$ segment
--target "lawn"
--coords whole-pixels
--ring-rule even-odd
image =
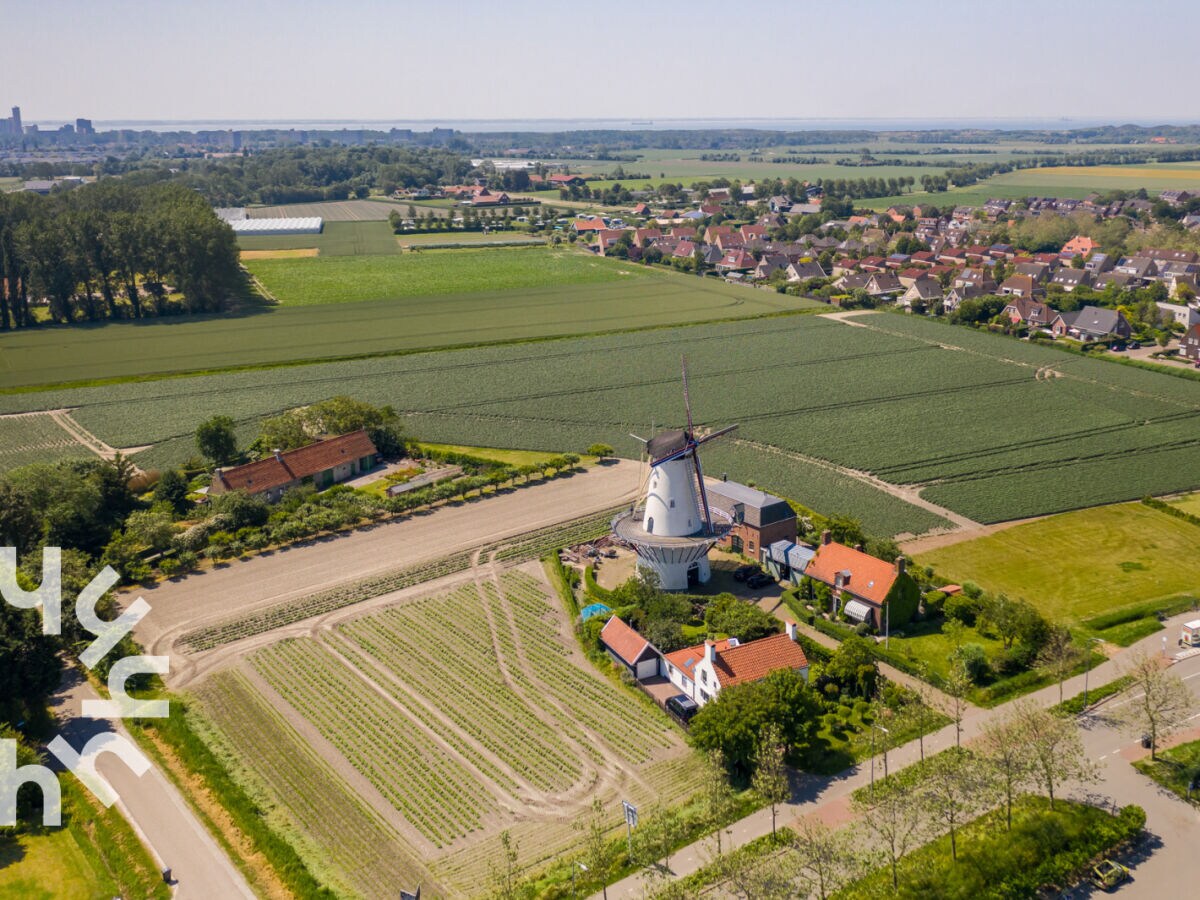
[[[558,455],[557,453],[524,450],[520,450],[445,444],[421,443],[417,445],[419,452],[433,451],[464,454],[511,466],[543,464]]]
[[[247,267],[283,306],[294,306],[485,292],[576,286],[640,280],[653,275],[643,266],[617,263],[570,250],[552,250],[540,247],[524,249],[470,249],[406,253],[402,257],[366,256],[247,261]]]
[[[1195,492],[1179,498],[1169,501],[1173,507],[1174,506],[1189,514],[1193,515],[1200,516],[1200,492]]]
[[[989,591],[1027,599],[1049,617],[1076,622],[1120,608],[1195,592],[1200,584],[1200,554],[1195,553],[1200,528],[1136,502],[1072,512],[1006,529],[994,534],[920,554],[917,564],[932,567],[941,575],[956,581],[970,580]]]
[[[0,335],[0,388],[277,364],[283,362],[405,353],[415,350],[658,327],[698,321],[736,319],[816,307],[815,302],[703,279],[580,257],[561,266],[592,282],[500,290],[481,282],[478,271],[453,272],[454,251],[419,254],[396,261],[402,272],[419,271],[437,294],[414,294],[411,285],[393,278],[386,266],[375,270],[377,289],[394,291],[389,299],[324,305],[247,306],[243,315],[197,317],[21,331]],[[539,261],[553,269],[561,265],[548,255],[530,256],[522,267],[501,259],[491,271],[510,274],[510,282],[551,281]],[[312,288],[296,278],[295,264],[331,262],[325,259],[256,261],[255,267],[278,263],[292,272],[286,284],[313,300]],[[441,265],[460,290],[475,286],[476,293],[446,294],[437,282]],[[369,295],[361,285],[331,285],[340,297]],[[543,251],[462,251],[468,254],[535,254]],[[37,408],[19,401],[11,412]],[[317,370],[287,377],[305,380]]]
[[[76,834],[70,827],[32,835],[23,835],[13,839],[0,837],[0,900],[107,900],[117,894],[116,884],[102,868],[95,865],[91,855],[79,842]]]
[[[525,232],[513,230],[494,230],[487,233],[472,231],[430,232],[410,231],[397,235],[397,241],[406,248],[422,248],[463,244],[470,245],[509,245],[526,244],[530,246],[544,245],[546,239]]]
[[[1187,798],[1189,784],[1194,777],[1200,779],[1200,740],[1181,744],[1168,750],[1158,751],[1156,760],[1152,761],[1148,756],[1133,763],[1136,768],[1163,787],[1183,798]],[[1200,788],[1191,791],[1191,802],[1200,804]]]

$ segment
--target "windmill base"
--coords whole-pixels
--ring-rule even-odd
[[[638,567],[654,572],[657,576],[661,589],[669,591],[682,591],[687,589],[692,582],[693,577],[697,583],[707,583],[711,577],[711,570],[707,557],[703,557],[690,563],[666,563],[639,557]]]

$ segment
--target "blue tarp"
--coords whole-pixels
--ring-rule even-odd
[[[581,612],[581,622],[586,622],[591,618],[604,614],[609,614],[613,611],[609,607],[601,603],[596,603],[586,606]]]

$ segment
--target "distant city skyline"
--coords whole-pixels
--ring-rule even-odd
[[[474,0],[443,4],[348,0],[336,6],[304,0],[200,0],[184,5],[112,0],[102,5],[66,0],[57,10],[55,34],[70,46],[106,48],[75,63],[47,65],[44,42],[22,39],[9,47],[1,107],[21,105],[27,122],[119,121],[576,119],[816,119],[1059,120],[1159,123],[1200,121],[1200,102],[1176,85],[1182,61],[1144,35],[1162,34],[1157,22],[1183,35],[1200,23],[1198,7],[1184,0],[1151,0],[1134,8],[1117,0],[1094,0],[1083,16],[1073,9],[1030,0],[951,10],[863,0],[820,6],[765,0],[737,3],[697,0],[683,8],[613,0],[600,9],[541,0],[514,0],[500,5]],[[44,26],[45,9],[25,2],[4,13],[11,34],[35,35]]]

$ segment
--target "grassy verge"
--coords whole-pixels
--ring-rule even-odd
[[[1081,624],[1082,630],[1090,637],[1097,637],[1122,647],[1128,647],[1137,641],[1162,629],[1161,619],[1170,617],[1197,607],[1197,598],[1190,596],[1178,596],[1139,604],[1084,620]]]
[[[157,695],[171,701],[170,718],[127,722],[127,726],[136,741],[160,766],[180,790],[202,822],[259,893],[269,896],[282,888],[299,898],[325,898],[333,896],[309,871],[289,841],[270,827],[261,809],[236,783],[230,773],[192,728],[186,718],[187,701],[164,691]],[[248,861],[252,856],[258,860],[254,866]]]
[[[1171,749],[1159,752],[1156,760],[1146,758],[1133,763],[1134,767],[1163,787],[1184,799],[1188,799],[1188,786],[1196,779],[1200,780],[1200,740],[1179,745]],[[1190,802],[1200,806],[1200,787],[1191,791]]]
[[[1086,709],[1102,700],[1119,693],[1131,685],[1133,681],[1132,677],[1125,675],[1100,686],[1091,688],[1086,693],[1082,692],[1054,706],[1053,711],[1064,714],[1077,715]]]
[[[987,813],[959,831],[957,862],[951,856],[949,836],[943,836],[908,855],[899,863],[899,889],[892,888],[890,867],[884,865],[835,895],[844,900],[889,897],[975,898],[980,897],[1032,898],[1048,887],[1065,888],[1084,876],[1095,858],[1108,853],[1141,833],[1146,817],[1141,807],[1125,806],[1116,817],[1099,808],[1060,799],[1052,810],[1046,798],[1025,796],[1014,805],[1012,830],[1005,830],[1003,810]]]

